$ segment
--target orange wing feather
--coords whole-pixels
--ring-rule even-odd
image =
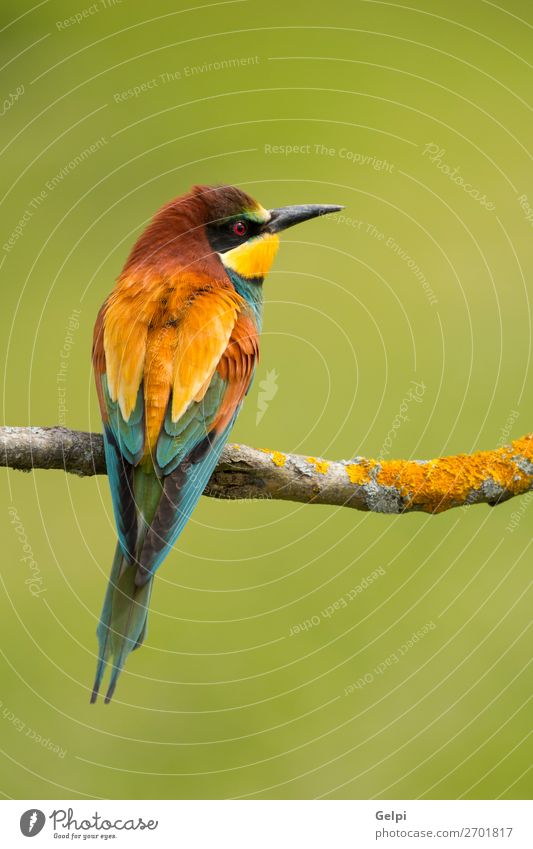
[[[219,413],[212,427],[220,432],[226,427],[248,390],[259,355],[259,341],[257,327],[255,323],[249,315],[241,313],[238,317],[232,331],[229,343],[218,364],[218,373],[228,384]]]
[[[216,289],[198,297],[189,308],[184,321],[180,328],[175,363],[172,403],[172,421],[176,422],[186,410],[192,400],[202,400],[218,364],[228,344],[240,310],[244,304],[243,299],[235,292],[228,289]]]
[[[228,284],[182,272],[172,277],[146,276],[141,285],[137,274],[131,274],[121,280],[101,311],[95,330],[95,369],[98,374],[106,372],[111,400],[118,401],[124,420],[128,420],[135,406],[141,381],[143,385],[145,412],[145,458],[154,453],[171,394],[172,398],[172,420],[177,421],[192,402],[202,400],[216,370],[228,383],[221,410],[214,425],[219,431],[227,424],[247,390],[258,353],[258,334],[254,323],[246,313],[246,302]],[[101,399],[102,413],[105,407]]]

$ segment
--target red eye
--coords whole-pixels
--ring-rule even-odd
[[[240,220],[234,223],[232,227],[233,231],[236,235],[240,237],[244,236],[247,232],[247,226],[244,221]]]

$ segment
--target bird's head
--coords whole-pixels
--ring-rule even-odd
[[[299,223],[315,217],[341,210],[342,206],[306,204],[282,207],[268,210],[242,190],[232,186],[194,186],[190,192],[174,200],[162,208],[137,243],[130,257],[129,263],[141,260],[157,262],[158,258],[170,261],[179,257],[186,264],[211,264],[214,259],[228,270],[246,279],[261,280],[270,269],[278,248],[280,232]]]
[[[195,187],[194,191],[203,199],[205,206],[205,230],[210,246],[219,255],[224,267],[247,279],[263,278],[269,271],[279,246],[279,233],[294,225],[312,218],[329,213],[338,211],[343,207],[332,205],[299,205],[283,207],[268,210],[250,196],[235,187]]]

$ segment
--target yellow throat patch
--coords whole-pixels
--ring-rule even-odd
[[[222,262],[228,268],[232,270],[240,276],[247,278],[253,278],[264,277],[270,269],[276,255],[279,245],[279,237],[275,234],[266,233],[244,243],[233,249],[221,255]]]

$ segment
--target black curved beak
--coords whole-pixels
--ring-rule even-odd
[[[266,232],[274,233],[279,232],[302,222],[310,219],[342,210],[344,206],[327,204],[323,205],[309,204],[303,204],[301,205],[287,206],[270,210],[270,218],[264,228]]]

